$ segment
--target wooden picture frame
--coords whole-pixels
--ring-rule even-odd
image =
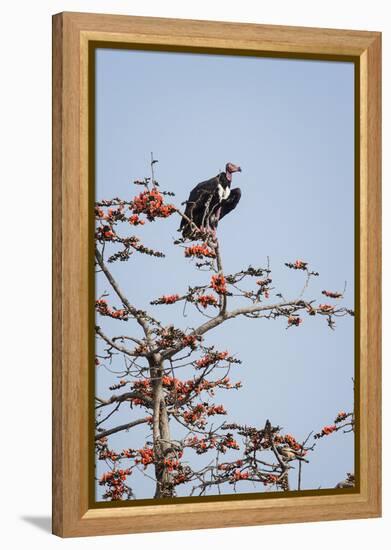
[[[144,532],[376,517],[381,513],[381,234],[381,33],[375,32],[271,26],[248,24],[75,13],[61,13],[53,17],[53,428],[53,533],[63,537]],[[306,495],[293,498],[239,499],[220,502],[186,502],[167,505],[158,504],[129,507],[92,508],[89,504],[89,394],[92,390],[88,367],[89,361],[89,273],[88,269],[90,217],[89,213],[90,195],[89,176],[92,168],[88,152],[88,138],[91,121],[91,106],[88,100],[89,51],[91,43],[130,43],[136,48],[150,48],[171,51],[208,51],[246,55],[272,55],[276,57],[337,58],[354,61],[356,69],[356,112],[359,125],[356,152],[356,166],[360,192],[356,205],[359,222],[358,271],[356,278],[359,284],[359,346],[355,349],[359,355],[359,466],[360,483],[358,491],[345,494]]]

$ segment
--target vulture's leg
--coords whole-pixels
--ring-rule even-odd
[[[228,198],[222,202],[221,211],[219,218],[220,219],[221,219],[230,212],[234,209],[235,209],[240,200],[241,196],[241,192],[240,188],[234,188],[236,189],[232,189]]]

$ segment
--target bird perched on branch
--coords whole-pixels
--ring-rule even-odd
[[[241,167],[229,162],[225,166],[225,171],[208,180],[199,183],[190,193],[188,200],[186,201],[185,218],[182,218],[180,229],[184,238],[191,238],[198,230],[215,232],[219,221],[236,207],[241,197],[241,190],[237,188],[231,190],[232,175],[236,172],[241,172]]]
[[[302,450],[295,450],[288,446],[278,446],[277,449],[278,453],[287,461],[295,460],[295,459],[303,461],[307,463],[309,463],[309,461],[302,456],[301,455]]]

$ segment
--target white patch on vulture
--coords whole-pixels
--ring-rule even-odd
[[[229,197],[230,193],[230,187],[227,186],[224,190],[224,188],[219,182],[218,187],[218,193],[220,201],[226,200]]]

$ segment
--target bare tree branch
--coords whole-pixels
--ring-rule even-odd
[[[147,418],[142,418],[113,428],[103,431],[99,432],[95,437],[95,440],[99,440],[103,438],[118,432],[126,430],[131,429],[131,428],[141,424],[147,423],[150,420]]]

